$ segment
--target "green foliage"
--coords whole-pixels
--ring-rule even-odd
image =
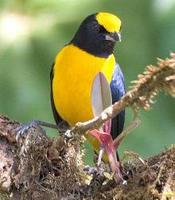
[[[10,117],[20,121],[25,122],[36,119],[53,122],[53,120],[49,97],[50,93],[50,85],[49,77],[50,67],[58,50],[71,39],[80,23],[87,15],[100,11],[108,11],[120,16],[123,22],[122,35],[122,43],[117,44],[116,53],[117,60],[120,64],[125,74],[126,85],[129,86],[130,81],[136,78],[146,65],[156,62],[155,57],[167,57],[170,51],[175,51],[175,42],[174,38],[175,32],[174,19],[175,15],[173,10],[175,6],[165,12],[158,10],[159,6],[153,6],[153,1],[149,0],[135,0],[131,1],[111,0],[86,0],[82,1],[76,0],[72,0],[68,1],[64,0],[13,0],[2,0],[0,3],[0,66],[0,113],[6,114]],[[175,116],[175,107],[174,100],[167,96],[161,95],[150,112],[142,112],[141,116],[142,124],[136,131],[127,138],[121,148],[121,153],[125,150],[133,150],[147,156],[157,152],[164,147],[175,142],[175,126],[174,122]],[[18,19],[23,24],[17,24],[21,27],[15,37],[14,29],[5,30],[4,19],[13,13],[12,19]],[[131,120],[131,112],[127,110],[127,121]],[[48,129],[48,133],[53,132]]]

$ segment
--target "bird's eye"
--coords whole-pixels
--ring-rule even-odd
[[[99,26],[99,33],[107,33],[106,29],[102,26]]]

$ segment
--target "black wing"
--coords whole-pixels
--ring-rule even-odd
[[[51,68],[50,77],[50,92],[51,90],[50,95],[51,105],[53,113],[54,118],[57,125],[58,125],[64,121],[58,113],[55,106],[53,98],[52,83],[54,75],[54,65],[56,64],[53,63]]]
[[[121,99],[121,98],[125,93],[125,84],[124,77],[119,65],[117,63],[116,65],[110,85],[112,96],[112,103],[114,103],[119,100]],[[122,110],[114,119],[113,117],[112,124],[111,134],[113,138],[113,139],[117,137],[122,131],[124,126],[125,116],[125,110]]]

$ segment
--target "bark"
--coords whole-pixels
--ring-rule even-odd
[[[18,122],[10,120],[6,117],[0,115],[0,187],[0,192],[1,198],[18,200],[23,199],[37,199],[35,200],[43,199],[60,199],[72,192],[82,184],[84,174],[82,168],[80,149],[79,141],[71,141],[67,142],[63,137],[59,137],[52,139],[47,137],[42,128],[38,126],[34,126],[27,130],[22,136],[16,137],[16,130],[20,125]]]

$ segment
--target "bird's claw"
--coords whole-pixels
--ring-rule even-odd
[[[38,122],[33,121],[32,122],[25,124],[20,125],[16,130],[16,141],[19,142],[20,138],[25,136],[25,132],[26,134],[28,130],[33,127],[38,126],[37,123]]]

